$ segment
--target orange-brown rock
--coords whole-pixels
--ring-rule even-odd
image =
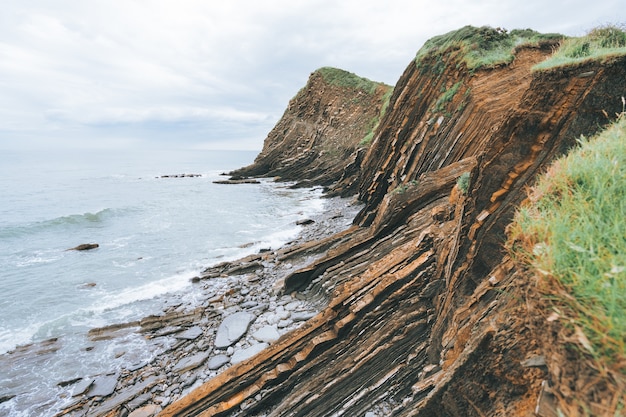
[[[598,416],[610,406],[596,389],[612,385],[587,368],[588,385],[564,387],[566,371],[559,373],[552,347],[544,346],[551,337],[542,337],[542,320],[530,314],[534,304],[532,281],[504,252],[505,229],[530,183],[556,157],[574,145],[581,134],[592,134],[609,121],[606,115],[621,111],[620,97],[626,95],[626,57],[532,73],[531,67],[552,53],[553,43],[519,48],[512,63],[469,72],[457,59],[450,59],[441,73],[432,71],[435,61],[411,62],[394,89],[388,109],[361,164],[357,182],[360,199],[366,204],[349,230],[318,243],[329,248],[325,256],[284,278],[286,291],[295,291],[312,283],[328,301],[327,307],[297,330],[286,335],[260,354],[231,368],[165,409],[161,416],[361,416],[370,411],[378,415],[411,416],[533,416],[539,398],[549,396],[550,406],[572,411],[565,394],[581,396]],[[442,94],[456,84],[459,91],[444,105],[436,105]],[[470,177],[465,188],[458,179],[468,172]],[[334,189],[351,185],[339,180]],[[547,393],[545,380],[553,385]]]

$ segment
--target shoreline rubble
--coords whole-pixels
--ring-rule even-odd
[[[62,390],[58,402],[51,408],[40,408],[47,416],[101,416],[105,415],[128,416],[149,410],[152,415],[236,363],[245,361],[269,346],[285,334],[297,328],[320,311],[327,300],[323,295],[308,288],[288,294],[282,292],[283,277],[325,254],[309,252],[310,243],[330,236],[349,227],[360,208],[352,199],[334,197],[325,199],[325,208],[323,212],[307,220],[297,238],[275,250],[264,250],[235,261],[224,262],[207,268],[197,277],[191,279],[195,302],[177,300],[176,295],[165,297],[162,314],[145,317],[137,321],[114,324],[89,330],[88,338],[92,345],[131,335],[142,336],[153,353],[151,359],[113,370],[106,374],[88,375],[56,383]],[[35,343],[31,354],[22,352],[20,359],[38,355]],[[120,356],[132,357],[132,352],[119,352]]]

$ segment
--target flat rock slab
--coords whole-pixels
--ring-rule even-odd
[[[215,347],[220,349],[229,347],[238,341],[247,331],[251,323],[255,320],[256,316],[254,314],[246,312],[238,312],[227,317],[223,320],[218,329],[215,340]]]
[[[291,319],[295,322],[308,320],[314,317],[317,313],[315,312],[295,312],[291,314]]]
[[[96,378],[90,388],[88,392],[88,397],[94,397],[98,396],[105,397],[111,395],[115,390],[116,384],[117,386],[118,376],[116,375],[104,375]]]
[[[159,412],[161,411],[161,407],[157,405],[147,405],[138,409],[135,410],[128,415],[128,417],[151,417],[155,415]]]
[[[209,370],[216,370],[218,369],[229,362],[230,360],[229,356],[225,355],[217,355],[209,359],[207,366]]]
[[[252,337],[261,342],[270,343],[276,341],[280,336],[275,326],[267,325],[261,328],[252,334]]]
[[[179,373],[183,373],[187,371],[195,368],[199,366],[207,360],[210,354],[206,352],[200,352],[193,355],[184,358],[179,361],[173,369],[173,371]]]
[[[84,394],[92,385],[95,379],[91,378],[85,378],[81,380],[80,380],[75,386],[73,390],[73,396],[78,396]]]
[[[253,345],[248,348],[241,350],[235,351],[231,359],[231,363],[234,364],[244,361],[254,356],[262,351],[269,346],[267,343],[258,343],[260,344]]]
[[[197,338],[204,333],[202,330],[199,326],[195,326],[190,328],[175,336],[177,339],[192,340],[196,339]]]

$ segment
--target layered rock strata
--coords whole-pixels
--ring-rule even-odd
[[[367,135],[372,133],[378,122],[392,87],[365,79],[345,71],[333,68],[321,68],[311,74],[307,83],[290,102],[282,117],[265,139],[263,148],[253,164],[230,173],[234,182],[244,177],[277,177],[286,181],[297,181],[297,186],[329,185],[335,182],[343,176],[353,176],[356,172],[348,169],[355,166],[356,159],[364,152],[357,152]]]
[[[440,64],[427,55],[418,62],[411,62],[394,89],[388,110],[375,133],[374,140],[359,166],[358,195],[365,204],[351,229],[341,233],[325,255],[284,278],[286,292],[305,288],[326,298],[326,307],[303,325],[253,357],[229,369],[163,410],[161,416],[384,416],[432,416],[549,415],[560,401],[563,410],[573,389],[564,386],[561,374],[537,332],[541,327],[529,312],[533,291],[527,275],[504,252],[505,229],[530,183],[555,157],[567,151],[581,134],[591,135],[622,110],[620,97],[626,95],[626,57],[534,72],[530,68],[551,54],[555,45],[547,43],[517,48],[513,63],[470,71],[454,57],[438,72],[431,70]],[[588,403],[594,411],[603,409],[599,396]],[[541,408],[546,395],[552,404]],[[353,186],[340,180],[335,186]],[[440,99],[454,87],[455,93]]]

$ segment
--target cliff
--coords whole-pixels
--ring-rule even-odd
[[[279,121],[265,139],[263,148],[253,164],[230,173],[236,179],[244,177],[277,177],[285,181],[297,181],[297,186],[330,185],[346,175],[344,170],[354,174],[358,158],[363,152],[363,143],[377,125],[393,87],[363,78],[339,69],[325,67],[317,70],[311,74],[307,83],[289,103],[288,107]]]
[[[418,416],[557,415],[557,408],[565,415],[609,415],[623,401],[622,376],[596,368],[567,329],[567,320],[551,315],[538,293],[536,276],[511,259],[504,248],[506,228],[536,177],[558,156],[570,149],[580,135],[594,134],[622,109],[621,97],[626,95],[626,56],[621,55],[532,71],[533,66],[549,57],[561,39],[549,37],[514,47],[512,55],[489,65],[468,60],[468,50],[495,48],[512,41],[505,31],[486,28],[464,28],[427,44],[400,77],[365,155],[343,154],[344,166],[332,165],[334,184],[327,183],[333,191],[354,190],[365,205],[349,230],[303,248],[318,245],[326,249],[324,256],[284,278],[287,294],[312,285],[310,292],[327,299],[327,307],[300,328],[288,334],[251,359],[229,369],[163,410],[162,416],[223,415],[288,416]],[[303,132],[318,132],[316,122],[323,127],[348,125],[348,120],[334,118],[331,123],[320,105],[313,124],[298,124],[289,114],[319,101],[319,92],[310,89],[319,77],[314,75],[268,138],[263,151],[253,166],[240,171],[247,175],[280,174],[289,179],[321,179],[321,163],[310,160],[311,143],[280,157],[282,144],[288,135],[293,140],[297,124]],[[367,116],[378,114],[383,94],[382,87]],[[288,169],[261,162],[286,160]],[[357,170],[346,170],[345,158],[359,165]],[[352,143],[367,130],[364,126]],[[321,135],[309,134],[312,142]]]

